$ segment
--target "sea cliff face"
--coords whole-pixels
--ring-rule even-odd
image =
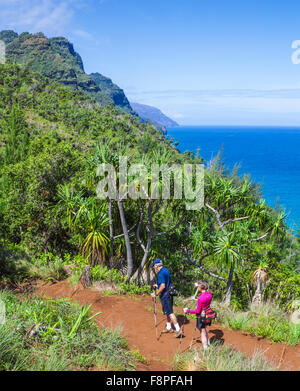
[[[113,101],[115,105],[122,107],[128,112],[132,112],[132,109],[130,104],[123,90],[113,83],[111,79],[102,75],[101,73],[95,72],[97,73],[92,73],[89,75],[99,88],[107,94]]]
[[[97,102],[103,106],[115,105],[130,114],[134,113],[122,89],[121,89],[108,78],[98,73],[90,75],[85,73],[82,58],[74,49],[73,44],[63,37],[48,38],[42,33],[31,34],[26,32],[19,35],[15,32],[11,30],[5,30],[0,32],[0,40],[4,41],[6,45],[6,57],[9,61],[28,66],[30,70],[36,71],[73,89],[83,91],[94,98]]]
[[[89,74],[84,73],[84,65],[81,57],[75,50],[73,44],[63,37],[48,38],[42,33],[31,34],[27,32],[18,34],[12,30],[4,30],[0,32],[0,38],[6,45],[6,59],[11,62],[26,65],[28,69],[39,73],[66,86],[71,89],[80,90],[96,100],[103,107],[114,105],[121,109],[121,111],[128,113],[140,118],[140,122],[150,123],[166,135],[166,128],[178,126],[176,122],[166,116],[158,109],[151,106],[134,103],[130,103],[123,90],[119,87],[109,78],[98,72]]]
[[[169,127],[175,127],[180,126],[176,122],[162,113],[162,111],[155,107],[147,105],[136,103],[130,102],[131,106],[137,113],[141,118],[145,120],[150,122],[150,123],[158,128],[165,134],[167,133],[166,128]]]

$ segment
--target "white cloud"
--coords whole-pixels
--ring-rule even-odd
[[[88,40],[92,40],[93,39],[93,35],[88,32],[84,30],[78,29],[72,31],[73,35],[77,36],[77,37]]]
[[[43,32],[52,35],[65,33],[71,22],[76,8],[82,6],[81,0],[9,0],[0,0],[0,23],[2,28],[11,29],[17,29],[18,31]]]

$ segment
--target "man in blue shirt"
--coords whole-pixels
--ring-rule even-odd
[[[167,317],[167,321],[166,326],[162,333],[173,333],[174,331],[172,328],[171,322],[173,324],[176,332],[175,336],[176,338],[180,337],[184,332],[181,330],[176,317],[173,311],[173,296],[169,295],[168,290],[170,286],[171,280],[170,272],[167,268],[163,266],[163,262],[159,259],[155,259],[150,266],[154,268],[157,273],[157,283],[152,286],[159,289],[155,294],[154,292],[150,295],[154,298],[159,295],[161,300],[163,312]]]

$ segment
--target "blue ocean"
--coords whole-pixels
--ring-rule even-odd
[[[288,215],[286,219],[287,224],[295,231],[300,228],[300,127],[260,127],[226,126],[182,126],[174,128],[167,128],[168,138],[173,138],[179,143],[177,147],[181,152],[188,150],[196,152],[199,147],[201,155],[207,163],[216,156],[222,150],[222,160],[230,170],[237,164],[241,167],[238,172],[242,175],[247,172],[256,183],[262,184],[263,197],[270,206],[274,207],[278,205],[282,207]]]

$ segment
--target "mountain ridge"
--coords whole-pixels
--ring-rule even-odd
[[[130,114],[135,115],[123,90],[113,83],[112,80],[98,73],[89,75],[85,73],[82,58],[75,50],[73,44],[67,39],[60,36],[59,37],[47,38],[42,32],[33,34],[26,32],[18,34],[12,30],[4,30],[0,32],[0,38],[6,45],[6,59],[10,62],[15,62],[21,65],[27,65],[29,69],[40,73],[63,84],[69,88],[76,90],[81,90],[93,98],[102,106],[116,105],[122,110]]]
[[[24,32],[19,34],[12,30],[2,30],[0,33],[0,39],[6,44],[6,59],[10,62],[14,62],[20,65],[26,66],[30,70],[41,74],[64,85],[70,89],[82,91],[89,96],[95,99],[97,103],[104,107],[114,105],[124,112],[132,115],[138,117],[141,122],[150,124],[154,126],[159,130],[166,134],[166,127],[172,127],[179,126],[176,122],[168,117],[155,107],[138,103],[130,103],[123,90],[109,78],[98,72],[87,74],[84,68],[84,64],[80,54],[76,52],[73,45],[67,38],[60,36],[49,38],[45,36],[42,32],[32,34],[28,32]]]
[[[138,103],[134,102],[130,102],[130,104],[134,111],[143,119],[150,122],[153,125],[159,128],[165,133],[167,132],[166,129],[168,127],[176,127],[180,125],[175,121],[167,116],[159,109],[153,106]]]

